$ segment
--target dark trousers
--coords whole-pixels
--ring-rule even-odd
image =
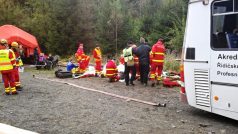
[[[129,82],[132,83],[133,83],[133,82],[135,79],[136,74],[136,70],[135,66],[127,66],[126,62],[125,65],[125,73],[124,71],[125,77],[125,81],[128,86]],[[131,71],[131,77],[129,80],[129,74]]]
[[[141,83],[146,84],[147,84],[148,80],[149,68],[149,64],[140,64],[139,66],[140,72],[140,76],[141,78],[140,79]]]

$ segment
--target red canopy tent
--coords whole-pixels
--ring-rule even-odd
[[[0,39],[5,39],[7,40],[9,44],[14,41],[19,43],[20,44],[21,44],[24,50],[25,56],[28,57],[34,53],[34,48],[36,48],[37,47],[40,53],[40,49],[37,41],[35,37],[32,35],[12,25],[4,25],[0,27]]]

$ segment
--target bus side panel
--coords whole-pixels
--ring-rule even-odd
[[[215,89],[212,91],[213,97],[214,99],[215,95],[218,99],[217,100],[213,99],[212,100],[212,105],[214,108],[223,109],[229,111],[237,112],[238,114],[238,110],[237,95],[237,88],[227,86],[223,85],[212,85],[212,89]],[[225,93],[224,91],[225,89]]]
[[[233,119],[238,120],[238,114],[235,112],[227,111],[222,109],[212,108],[212,112],[223,116],[228,117]]]
[[[206,5],[206,6],[201,3],[203,2],[198,2],[189,5],[188,12],[186,28],[186,35],[184,41],[185,51],[184,64],[185,86],[188,103],[192,106],[202,109],[206,111],[211,111],[210,102],[210,85],[208,81],[207,89],[208,94],[204,95],[206,100],[206,106],[202,105],[197,105],[204,101],[197,102],[201,99],[196,96],[201,96],[196,94],[195,87],[195,74],[196,70],[201,70],[207,72],[207,80],[210,80],[209,71],[210,73],[209,67],[210,69],[210,6]],[[195,59],[189,60],[191,59],[186,59],[186,54],[187,48],[195,48]]]

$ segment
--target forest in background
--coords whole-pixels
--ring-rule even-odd
[[[128,40],[132,40],[136,43],[139,43],[139,39],[141,36],[146,38],[151,46],[160,38],[164,38],[166,47],[168,49],[180,51],[182,47],[186,18],[188,0],[0,0],[0,25],[10,24],[18,27],[34,35],[37,39],[43,52],[62,55],[72,55],[76,50],[80,41],[85,45],[84,49],[88,54],[94,48],[96,43],[99,43],[104,53],[111,54],[117,53],[125,47]]]

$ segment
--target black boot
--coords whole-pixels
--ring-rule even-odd
[[[22,91],[22,87],[20,86],[18,86],[16,87],[17,91]]]

